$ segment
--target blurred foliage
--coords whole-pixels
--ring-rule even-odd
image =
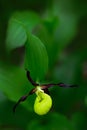
[[[17,0],[13,1],[9,0],[0,0],[0,130],[54,130],[87,130],[87,68],[87,2],[84,0],[48,0],[43,1],[39,0],[35,1],[36,0]],[[20,104],[17,109],[15,114],[12,113],[12,109],[14,105],[22,95],[26,94],[30,89],[31,91],[32,85],[28,81],[26,77],[26,73],[25,68],[31,71],[31,74],[34,79],[40,82],[56,82],[54,83],[63,82],[69,84],[76,84],[80,87],[76,88],[64,88],[54,87],[50,89],[50,94],[53,100],[53,104],[52,109],[47,115],[43,116],[39,116],[35,114],[33,110],[33,106],[35,98],[35,95],[29,97],[24,103]]]

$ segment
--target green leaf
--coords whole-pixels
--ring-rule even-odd
[[[36,12],[27,11],[23,11],[21,12],[17,12],[13,14],[12,19],[16,19],[18,21],[22,23],[22,25],[24,25],[28,30],[28,31],[32,32],[32,31],[40,22],[40,18]]]
[[[14,49],[18,47],[20,47],[24,45],[27,39],[26,29],[30,32],[35,28],[38,23],[40,23],[40,19],[38,15],[36,13],[32,12],[25,11],[23,12],[18,12],[14,13],[12,17],[10,18],[7,31],[6,45],[8,50],[10,50]]]
[[[40,40],[39,38],[33,35],[29,34],[28,33],[28,38],[27,42],[25,46],[26,47],[25,54],[26,52],[25,59],[25,68],[26,68],[31,71],[31,75],[32,74],[34,79],[37,80],[39,80],[43,79],[43,78],[45,75],[47,71],[48,67],[48,57],[46,49],[44,45]]]
[[[31,84],[29,83],[26,77],[26,75],[23,69],[22,69],[18,67],[10,66],[11,65],[7,66],[4,66],[4,63],[2,67],[2,65],[0,65],[0,91],[1,91],[6,95],[8,99],[12,101],[17,102],[21,96],[26,95],[32,88]],[[30,100],[27,100],[23,103],[21,103],[27,110],[32,111],[33,111],[34,96],[30,96],[29,99]]]
[[[20,23],[21,22],[16,21],[18,20],[12,19],[9,21],[9,26],[7,31],[7,35],[6,44],[8,50],[11,50],[16,48],[19,47],[23,46],[27,39],[26,33],[23,27]]]
[[[46,17],[43,21],[43,23],[47,29],[49,33],[49,34],[54,35],[54,31],[55,31],[59,23],[59,21],[58,17],[54,15],[54,16],[49,17],[49,16],[48,14],[47,19]]]
[[[57,61],[58,53],[58,48],[59,50],[58,46],[59,42],[58,44],[55,42],[54,35],[55,30],[58,25],[58,17],[50,17],[52,18],[45,19],[40,27],[38,32],[37,35],[45,45],[48,53],[49,61],[49,66],[51,71],[52,69],[52,68],[55,64],[56,59]]]

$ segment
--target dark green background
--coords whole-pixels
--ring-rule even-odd
[[[87,130],[87,4],[86,0],[43,0],[44,1],[38,0],[12,0],[0,0],[0,130]],[[49,90],[51,96],[53,100],[53,105],[51,111],[47,115],[43,116],[39,116],[35,114],[33,110],[33,106],[35,98],[35,95],[33,95],[26,101],[18,107],[15,114],[13,114],[12,109],[14,105],[20,97],[29,91],[32,87],[28,81],[26,77],[24,65],[25,55],[25,50],[29,51],[24,46],[24,38],[20,36],[22,35],[23,31],[21,31],[21,35],[18,35],[18,39],[14,39],[12,47],[7,41],[8,31],[8,22],[13,14],[18,11],[23,13],[24,11],[32,13],[33,12],[37,16],[31,15],[31,19],[29,27],[30,31],[35,35],[42,41],[46,48],[48,56],[49,62],[48,66],[48,70],[47,70],[42,58],[40,59],[39,55],[39,51],[34,51],[35,49],[34,44],[32,49],[29,48],[31,52],[35,53],[35,66],[28,68],[32,70],[32,77],[35,79],[37,75],[41,83],[46,82],[63,82],[69,84],[76,84],[80,87],[76,88],[69,88],[65,89],[65,88],[54,87]],[[28,17],[27,20],[25,14],[22,14],[24,22],[29,21]],[[19,39],[21,46],[17,46],[15,45]],[[12,49],[9,54],[8,50],[9,48],[13,48]],[[37,62],[38,58],[39,57],[40,63]],[[38,69],[39,67],[39,63],[42,68]],[[13,29],[14,35],[16,30]],[[32,69],[36,66],[35,70]],[[32,59],[29,62],[31,63]]]

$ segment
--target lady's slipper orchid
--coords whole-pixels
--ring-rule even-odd
[[[56,83],[58,84],[54,83],[50,84],[45,84],[41,85],[38,83],[34,82],[30,75],[30,73],[31,72],[27,71],[27,77],[28,79],[35,88],[31,90],[28,94],[21,97],[18,101],[13,108],[13,112],[15,112],[15,110],[19,103],[25,101],[29,95],[34,94],[32,93],[36,93],[37,96],[35,100],[34,107],[34,111],[39,115],[43,115],[47,113],[50,109],[52,105],[52,100],[50,95],[49,94],[48,88],[52,87],[53,86],[66,87],[64,88],[71,87],[77,87],[77,85],[67,85],[63,83]]]

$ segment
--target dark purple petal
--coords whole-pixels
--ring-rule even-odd
[[[27,77],[30,82],[33,86],[39,86],[39,84],[33,81],[33,80],[30,75],[30,73],[31,72],[27,71]]]
[[[63,87],[67,88],[68,87],[79,87],[76,85],[69,85],[62,83],[56,83],[58,84],[54,83],[50,83],[52,84],[43,84],[41,88],[44,89],[55,86]]]
[[[19,104],[21,102],[25,101],[28,96],[29,95],[24,95],[26,96],[22,96],[18,101],[13,108],[13,112],[15,112],[16,108]]]
[[[59,83],[58,85],[59,87],[63,87],[67,88],[68,87],[79,87],[76,85],[68,85],[63,83]]]
[[[28,96],[33,94],[36,90],[37,89],[33,89],[26,95],[22,96],[14,106],[13,108],[13,112],[15,112],[16,108],[20,103],[25,101],[28,97]]]

